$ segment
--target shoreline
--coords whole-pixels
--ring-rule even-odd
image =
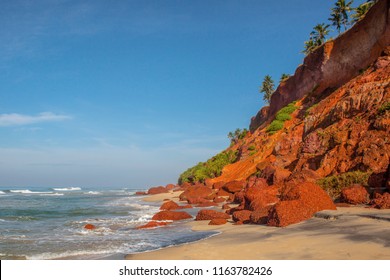
[[[390,260],[390,210],[382,210],[352,206],[333,210],[321,211],[312,218],[303,222],[283,228],[249,224],[241,225],[233,225],[231,221],[224,225],[216,226],[209,226],[207,221],[198,221],[190,220],[186,223],[191,226],[193,231],[215,231],[220,233],[204,239],[188,243],[162,248],[154,251],[128,254],[124,259],[131,260],[243,260],[263,259],[286,260],[290,259],[307,260],[315,259],[324,260]],[[161,202],[165,199],[179,200],[176,192],[148,196],[142,199],[148,202]]]

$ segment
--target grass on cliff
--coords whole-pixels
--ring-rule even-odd
[[[229,151],[225,152],[221,152],[205,162],[201,162],[194,166],[188,169],[180,175],[178,182],[180,184],[187,182],[204,182],[205,179],[210,178],[214,178],[220,176],[222,172],[223,167],[227,165],[235,162],[237,158],[237,153],[233,151]]]
[[[340,198],[341,190],[354,184],[359,184],[364,186],[368,186],[368,180],[372,172],[352,171],[354,172],[347,172],[342,174],[330,176],[320,179],[317,182],[328,194],[334,201]]]
[[[296,102],[292,102],[283,108],[278,111],[275,117],[275,118],[268,127],[266,131],[271,134],[273,134],[278,131],[284,128],[284,122],[291,119],[291,115],[297,108],[295,105]]]

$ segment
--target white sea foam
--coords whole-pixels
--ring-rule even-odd
[[[62,196],[65,194],[61,193],[43,193],[40,195],[45,196]]]
[[[79,187],[67,187],[65,188],[53,188],[53,190],[58,191],[78,191],[82,189]]]
[[[89,191],[84,193],[85,194],[98,195],[103,194],[101,192],[93,191]]]
[[[0,195],[6,194],[4,193],[6,192],[1,191],[0,190]]]
[[[26,189],[24,190],[10,190],[11,193],[15,193],[28,194],[51,194],[54,192],[43,192],[33,191]]]

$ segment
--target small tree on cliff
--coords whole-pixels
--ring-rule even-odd
[[[281,75],[280,82],[281,83],[285,81],[291,77],[291,75],[284,73]]]
[[[315,50],[316,48],[326,42],[326,37],[329,33],[330,31],[329,29],[330,25],[325,25],[325,23],[321,23],[323,24],[318,24],[314,27],[312,32],[310,34],[310,38],[309,40],[305,42],[305,47],[303,52],[304,54],[308,54]]]
[[[263,80],[262,85],[260,88],[260,93],[263,93],[263,100],[267,102],[269,105],[271,97],[274,91],[274,82],[271,77],[270,75],[266,75]]]

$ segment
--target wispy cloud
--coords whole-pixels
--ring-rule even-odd
[[[45,122],[54,122],[67,120],[73,118],[71,117],[72,116],[55,114],[51,112],[43,112],[39,114],[34,116],[32,115],[26,115],[14,113],[8,114],[0,114],[0,127],[20,126],[33,124]]]

